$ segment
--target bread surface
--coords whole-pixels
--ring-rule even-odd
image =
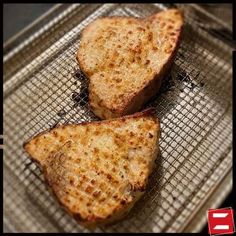
[[[179,45],[183,24],[183,17],[181,12],[177,9],[169,9],[150,16],[146,18],[122,17],[107,17],[98,19],[88,25],[83,31],[77,57],[81,69],[89,79],[89,103],[94,113],[99,117],[103,119],[118,117],[136,112],[141,109],[144,104],[157,93],[161,85],[163,76],[167,73],[172,63]]]
[[[160,123],[151,109],[131,115],[110,120],[78,124],[71,124],[59,126],[47,131],[40,133],[25,143],[24,148],[31,158],[38,163],[44,173],[44,177],[54,195],[61,205],[79,222],[89,227],[93,227],[99,224],[105,224],[110,223],[119,219],[126,215],[133,205],[140,197],[144,193],[148,178],[153,168],[154,162],[159,149],[158,144],[160,133]]]

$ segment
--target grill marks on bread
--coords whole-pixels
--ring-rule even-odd
[[[158,151],[158,144],[160,128],[159,123],[151,110],[120,118],[111,120],[74,125],[68,125],[60,126],[48,131],[39,134],[27,142],[24,147],[33,160],[37,161],[42,168],[46,180],[56,197],[64,208],[80,222],[86,225],[93,225],[99,223],[108,223],[120,217],[132,207],[144,191]]]
[[[170,9],[143,19],[128,17],[107,17],[96,20],[87,26],[83,32],[79,49],[77,54],[77,58],[83,71],[89,77],[89,97],[90,105],[96,115],[105,119],[113,117],[117,117],[134,112],[140,109],[145,102],[158,92],[163,75],[167,72],[172,62],[178,46],[183,23],[183,18],[179,10],[175,9]]]

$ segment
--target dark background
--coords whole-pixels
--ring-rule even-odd
[[[32,22],[37,18],[44,13],[53,6],[56,4],[4,4],[3,7],[3,38],[4,42],[5,42],[15,34],[21,30],[26,26]],[[232,193],[229,194],[229,195],[223,203],[219,208],[227,207],[232,206],[233,202],[232,197]],[[202,231],[202,233],[208,233],[207,224]]]
[[[5,43],[8,39],[28,25],[41,15],[44,13],[55,4],[4,4],[3,7],[3,39]]]

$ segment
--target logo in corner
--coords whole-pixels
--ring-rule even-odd
[[[235,231],[234,220],[233,213],[233,209],[230,207],[226,208],[216,209],[209,209],[208,212],[208,227],[209,233],[210,235],[214,235],[233,234]]]

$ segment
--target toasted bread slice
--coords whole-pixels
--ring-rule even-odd
[[[176,53],[179,44],[183,23],[183,17],[180,11],[176,9],[170,9],[156,14],[144,19],[128,17],[108,17],[97,19],[86,27],[83,31],[77,57],[81,69],[89,79],[89,99],[90,105],[94,113],[99,117],[103,119],[118,117],[138,111],[144,104],[157,93],[161,85],[162,78],[168,71]]]
[[[64,208],[81,223],[87,226],[110,223],[119,219],[125,215],[144,192],[148,178],[152,170],[159,148],[158,144],[160,133],[160,127],[159,122],[151,109],[121,118],[110,120],[80,124],[63,125],[41,133],[36,136],[24,144],[24,148],[31,158],[39,164],[43,171],[45,179],[54,194]]]

